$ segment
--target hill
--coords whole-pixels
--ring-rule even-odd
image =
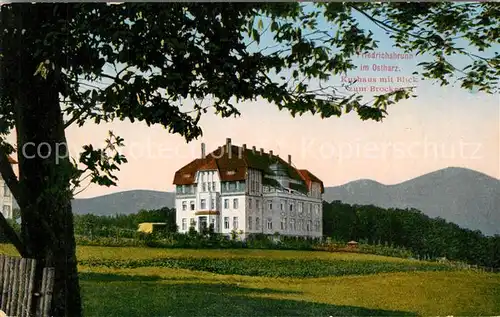
[[[131,190],[122,192],[90,198],[80,199],[76,199],[72,201],[73,212],[77,214],[87,214],[89,213],[102,216],[108,215],[137,213],[139,210],[144,209],[148,210],[153,209],[158,209],[164,207],[168,207],[173,208],[175,204],[175,194],[170,192],[166,192],[146,190]]]
[[[431,217],[440,217],[446,220],[457,224],[462,227],[474,230],[479,230],[488,235],[500,234],[500,180],[491,177],[473,170],[462,168],[450,167],[423,175],[396,185],[385,185],[369,180],[357,180],[341,186],[325,188],[324,200],[329,202],[335,200],[339,200],[345,203],[365,205],[370,204],[385,208],[415,208],[420,210]]]
[[[468,229],[479,230],[488,235],[500,234],[500,180],[470,169],[450,167],[423,175],[396,185],[386,185],[370,180],[357,180],[341,186],[325,188],[324,200],[329,202],[335,200],[339,200],[349,204],[371,204],[385,208],[405,208],[412,207],[420,210],[431,217],[440,217]],[[84,199],[74,199],[73,204],[73,211],[78,214],[92,213],[98,215],[128,214],[135,213],[141,209],[155,209],[163,207],[174,207],[175,193],[145,190],[132,190],[108,195]]]

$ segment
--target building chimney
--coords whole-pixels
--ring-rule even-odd
[[[252,150],[255,155],[256,149],[256,147],[254,146],[252,146]]]
[[[228,154],[228,158],[231,159],[232,155],[232,151],[231,138],[226,138],[226,150]]]
[[[264,151],[264,149],[262,148],[260,148],[260,155],[263,155]]]
[[[291,161],[292,163],[291,159],[291,155],[288,155],[288,164],[291,165],[292,164]]]
[[[246,153],[246,144],[243,144],[242,147],[238,147],[238,157],[239,159],[243,158],[243,157]]]
[[[205,143],[201,143],[201,157],[203,160],[206,156],[206,153],[205,149],[206,151],[205,147]]]
[[[273,154],[273,151],[271,150],[270,149],[269,154],[272,158]]]

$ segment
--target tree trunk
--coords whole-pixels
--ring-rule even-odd
[[[23,92],[19,91],[18,98],[15,102],[17,115],[16,126],[18,143],[19,179],[22,216],[22,239],[30,255],[44,265],[55,268],[55,280],[52,307],[52,316],[81,316],[81,306],[77,267],[76,253],[71,203],[70,180],[71,166],[68,159],[63,119],[59,103],[59,98],[54,79],[55,75],[51,75],[44,79],[39,76],[33,76],[34,64],[21,66],[24,75],[32,78],[32,85]],[[48,229],[40,224],[40,219],[44,219],[48,226]]]
[[[7,82],[5,88],[13,104],[17,137],[17,149],[19,165],[18,202],[22,213],[21,237],[28,256],[36,259],[41,266],[55,267],[55,280],[51,308],[51,316],[62,316],[77,317],[82,315],[80,292],[77,270],[76,248],[74,235],[70,185],[72,169],[68,158],[63,117],[59,102],[59,92],[58,85],[60,68],[56,65],[47,64],[48,76],[34,75],[43,57],[34,58],[33,46],[30,39],[18,32],[11,37],[4,36],[5,43],[9,46],[4,50],[2,75]],[[11,17],[11,27],[20,30],[26,30],[27,37],[41,27],[38,23],[46,23],[50,17],[37,11],[37,7],[27,4],[12,5],[14,10],[1,12],[3,18]]]

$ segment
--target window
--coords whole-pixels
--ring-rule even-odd
[[[316,220],[318,221],[315,221],[314,225],[314,229],[316,232],[320,231],[320,221]]]
[[[233,217],[233,228],[234,230],[238,229],[238,217]]]
[[[233,209],[237,209],[238,207],[238,198],[234,198],[233,201]]]
[[[203,182],[202,185],[202,191],[205,192],[207,190],[206,185],[207,187],[207,183],[205,182]]]
[[[215,199],[212,198],[211,201],[210,209],[213,210],[215,210],[216,209],[215,204]]]
[[[215,231],[216,219],[215,218],[212,218],[210,222],[210,224]]]
[[[208,181],[207,186],[208,191],[212,191],[211,184],[211,182],[209,182]]]
[[[258,230],[260,230],[260,218],[258,217],[256,217],[255,229]]]
[[[214,182],[212,182],[212,190],[215,191],[216,191],[216,183]]]
[[[186,218],[182,218],[182,230],[186,230],[187,228],[187,220]]]
[[[230,225],[229,227],[229,217],[224,217],[224,229],[229,229]]]
[[[200,202],[200,207],[201,209],[205,209],[207,208],[206,203],[206,199],[201,199]]]
[[[286,226],[286,221],[287,219],[285,218],[281,218],[281,230],[285,230],[287,229]]]
[[[239,182],[235,182],[235,189],[238,190],[239,190],[239,186],[240,188],[239,184],[240,186]]]
[[[186,201],[182,201],[182,210],[185,211],[187,210],[187,202]]]
[[[298,227],[297,229],[300,231],[304,230],[303,229],[303,220],[301,219],[298,220],[298,224],[297,228]]]
[[[195,201],[190,201],[190,210],[193,211],[195,210]]]
[[[5,218],[9,219],[13,218],[11,206],[9,205],[4,205],[3,208],[3,214]]]
[[[280,209],[283,210],[284,210],[285,201],[283,200],[282,200],[280,205]]]
[[[208,228],[207,221],[207,217],[205,216],[201,217],[199,217],[200,227],[199,225],[199,230],[204,230]]]
[[[185,193],[186,191],[185,185],[182,185],[182,193]]]
[[[267,222],[267,228],[268,230],[272,230],[272,220],[268,219]]]
[[[256,207],[256,209],[259,210],[260,208],[260,201],[258,200],[255,201]]]
[[[252,218],[250,215],[248,218],[248,229],[251,230],[252,230]]]
[[[224,207],[225,209],[229,209],[229,199],[224,199]]]
[[[290,219],[290,230],[295,231],[296,229],[295,219]]]
[[[311,220],[307,221],[307,224],[306,231],[311,231],[311,226],[312,228],[311,223],[311,221],[309,221]]]
[[[289,210],[291,211],[295,210],[293,208],[293,202],[291,202],[289,206]]]
[[[190,227],[193,227],[194,229],[195,225],[195,219],[194,218],[190,218]]]
[[[269,210],[272,210],[272,201],[269,200],[268,202]]]
[[[305,203],[301,202],[299,204],[299,210],[301,213],[304,209],[304,204]]]
[[[252,198],[249,198],[249,203],[248,206],[249,204],[249,209],[252,209]]]
[[[315,207],[315,215],[318,216],[319,216],[319,205],[316,204],[314,207]]]

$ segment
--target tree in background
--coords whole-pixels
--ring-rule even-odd
[[[500,72],[498,53],[490,57],[483,50],[499,43],[499,6],[484,3],[390,3],[252,4],[248,3],[192,4],[181,3],[167,4],[134,3],[110,4],[3,4],[0,8],[0,110],[0,133],[4,136],[15,134],[16,144],[9,144],[4,137],[0,145],[0,172],[20,206],[22,222],[20,237],[1,216],[0,226],[23,256],[36,258],[41,264],[55,267],[56,273],[52,307],[52,316],[82,316],[76,261],[71,199],[84,180],[106,186],[116,185],[114,173],[126,159],[118,153],[123,140],[111,132],[104,149],[86,145],[78,159],[73,161],[68,156],[65,129],[72,124],[97,123],[126,119],[164,126],[171,133],[178,133],[189,141],[201,135],[200,116],[210,110],[224,117],[240,114],[235,103],[260,97],[295,116],[308,112],[327,118],[356,110],[362,120],[382,120],[388,105],[412,96],[410,89],[404,89],[367,100],[356,94],[348,94],[329,84],[330,78],[356,68],[351,58],[357,53],[370,52],[378,47],[370,29],[361,28],[355,15],[364,17],[372,23],[370,28],[381,28],[391,34],[394,45],[403,51],[429,55],[417,71],[422,77],[434,79],[444,85],[455,79],[463,88],[495,93]],[[14,173],[7,157],[16,150],[19,163],[19,178]],[[455,55],[470,56],[470,64],[461,68],[451,63]]]
[[[140,223],[147,222],[153,222],[166,223],[165,228],[161,231],[171,233],[177,231],[177,225],[175,219],[175,210],[164,206],[163,208],[150,210],[141,210],[134,214],[130,214],[126,215],[122,214],[111,216],[99,216],[91,214],[77,215],[74,216],[74,230],[76,235],[83,235],[91,238],[103,235],[107,237],[112,232],[116,233],[117,231],[124,230],[129,233],[136,232]]]
[[[415,209],[386,209],[370,205],[351,205],[336,201],[329,203],[323,202],[323,234],[336,240],[346,242],[351,240],[366,241],[371,244],[385,244],[408,249],[422,258],[429,258],[445,257],[451,260],[462,261],[473,264],[489,267],[500,268],[500,253],[498,253],[500,240],[500,235],[492,236],[484,236],[480,231],[461,228],[456,224],[448,222],[441,218],[432,218]]]

